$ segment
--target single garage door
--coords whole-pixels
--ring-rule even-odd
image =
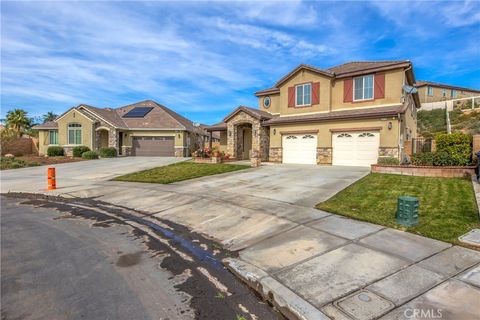
[[[282,137],[283,157],[283,163],[300,164],[316,164],[317,135],[307,134],[289,134]]]
[[[379,143],[379,132],[343,132],[339,133],[334,133],[332,137],[333,153],[333,159],[332,161],[333,165],[358,166],[368,166],[377,163]]]
[[[140,137],[133,137],[132,142],[132,155],[137,156],[158,156],[173,157],[175,153],[174,150],[174,136],[142,136]]]

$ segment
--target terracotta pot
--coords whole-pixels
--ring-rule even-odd
[[[213,155],[215,157],[220,157],[220,152],[214,152]]]

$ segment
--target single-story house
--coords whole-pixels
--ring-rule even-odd
[[[415,82],[413,67],[409,60],[400,61],[370,61],[350,62],[327,69],[321,69],[308,65],[300,65],[280,79],[273,87],[256,92],[258,99],[258,108],[240,106],[227,115],[221,122],[206,128],[207,132],[220,132],[220,148],[231,157],[239,159],[249,159],[253,150],[264,161],[305,164],[318,164],[364,166],[376,163],[379,157],[391,157],[402,159],[405,152],[404,145],[417,135],[417,110],[420,106],[419,96],[412,88]]]
[[[148,100],[117,108],[98,108],[83,104],[70,109],[51,122],[35,126],[34,129],[39,130],[39,154],[45,155],[49,146],[62,146],[66,153],[70,155],[74,146],[86,146],[93,150],[97,150],[103,147],[115,147],[119,155],[128,156],[158,156],[185,157],[203,146],[208,135],[201,125],[193,122],[170,109],[152,100]]]

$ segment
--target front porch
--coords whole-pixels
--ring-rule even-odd
[[[102,148],[112,147],[117,150],[117,155],[124,155],[122,148],[123,144],[124,132],[111,127],[104,126],[100,126],[95,128],[94,135],[94,139],[93,150],[97,151]]]
[[[231,158],[239,160],[249,160],[252,156],[252,152],[258,154],[262,161],[268,161],[269,147],[269,127],[262,126],[262,122],[270,117],[270,114],[246,107],[239,107],[224,119],[222,123],[205,128],[210,134],[210,143],[209,147],[212,148],[211,138],[213,132],[219,132],[221,137],[220,142],[221,149]]]

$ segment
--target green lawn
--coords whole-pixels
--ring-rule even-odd
[[[474,228],[480,228],[480,223],[473,189],[470,179],[453,178],[419,177],[372,173],[347,188],[328,200],[317,205],[318,209],[357,219],[387,226],[419,234],[428,237],[453,243],[457,243],[458,237]],[[404,195],[416,196],[419,200],[419,224],[414,227],[406,227],[396,224],[395,217],[398,196]]]
[[[206,176],[235,171],[246,169],[251,167],[246,165],[226,164],[214,164],[187,162],[178,163],[137,172],[115,178],[114,180],[121,181],[155,183],[167,184],[180,181]]]

